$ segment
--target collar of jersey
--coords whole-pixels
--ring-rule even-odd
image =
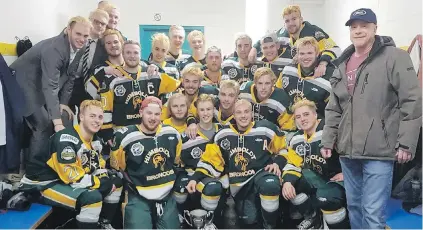
[[[310,79],[314,79],[314,76],[308,76],[304,77],[302,76],[302,72],[300,64],[297,64],[297,71],[298,77],[303,79],[306,80]]]
[[[163,125],[159,124],[156,131],[156,135],[154,136],[158,136],[157,135],[161,130],[162,126]],[[136,125],[137,129],[143,134],[145,135],[140,126],[141,125]]]
[[[236,125],[229,124],[230,127],[232,131],[239,135],[239,136],[243,136],[249,133],[255,124],[255,120],[254,122],[253,120],[247,128],[245,132],[241,134],[241,132],[240,134],[236,126]]]
[[[80,127],[79,125],[75,125],[74,128],[80,138],[85,145],[88,149],[92,150],[91,141],[92,143],[92,137],[88,143],[83,137],[81,133]]]

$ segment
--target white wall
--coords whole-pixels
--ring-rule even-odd
[[[346,0],[326,0],[324,6],[325,18],[324,22],[321,26],[335,41],[340,47],[344,49],[351,44],[349,37],[349,29],[345,26],[345,22],[349,19],[350,13],[359,8],[371,8],[376,14],[378,22],[378,34],[383,35],[392,36],[397,46],[408,46],[417,34],[422,34],[422,0]]]

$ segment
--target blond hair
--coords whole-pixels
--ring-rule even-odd
[[[317,40],[313,37],[309,36],[305,37],[304,37],[297,40],[295,46],[296,44],[297,54],[298,52],[300,47],[304,47],[305,46],[310,45],[314,47],[317,54],[319,54],[320,53],[319,44]]]
[[[108,4],[105,4],[103,7],[99,8],[105,11],[109,14],[115,9],[118,10],[117,6],[114,5],[110,3],[106,3]]]
[[[290,14],[294,13],[298,13],[301,18],[301,11],[299,6],[297,5],[290,5],[288,6],[283,9],[282,16],[283,17]]]
[[[110,29],[106,29],[106,30],[103,34],[103,41],[105,37],[111,35],[117,35],[119,42],[120,40],[121,45],[125,44],[124,43],[124,40],[121,34],[118,30]]]
[[[128,45],[132,44],[133,45],[137,45],[141,50],[141,46],[139,42],[132,40],[128,40],[124,42],[123,45],[123,51],[126,45]]]
[[[98,9],[105,9],[103,8],[107,5],[110,5],[109,1],[99,1],[98,4]]]
[[[234,109],[235,111],[237,107],[244,104],[247,104],[251,111],[252,113],[252,104],[248,101],[245,99],[240,99],[236,101],[234,105]]]
[[[212,46],[208,48],[206,52],[206,56],[209,56],[207,55],[211,52],[218,52],[220,55],[221,57],[222,55],[221,49],[215,46]]]
[[[222,90],[224,88],[234,89],[236,94],[238,95],[240,90],[240,86],[238,82],[234,80],[222,80],[219,85],[220,90]]]
[[[238,33],[236,36],[235,42],[235,46],[237,46],[237,42],[242,39],[246,39],[248,40],[250,45],[252,45],[252,38],[248,35],[245,33]]]
[[[171,25],[169,29],[169,37],[172,37],[173,36],[173,32],[176,31],[180,30],[183,31],[184,36],[185,38],[185,30],[182,26],[176,25]]]
[[[214,107],[215,101],[215,96],[210,94],[202,94],[200,95],[199,95],[195,103],[195,107],[199,108],[198,107],[199,103],[207,102],[211,102]]]
[[[194,66],[189,66],[185,68],[184,68],[181,73],[182,78],[183,78],[188,75],[193,75],[198,77],[200,81],[204,78],[204,74],[200,67]]]
[[[254,74],[254,82],[257,82],[262,76],[269,75],[271,77],[272,81],[276,81],[276,79],[277,79],[275,74],[274,73],[270,68],[266,67],[260,67],[262,68],[258,68]]]
[[[109,20],[109,14],[105,11],[101,9],[97,9],[95,10],[91,12],[90,12],[89,16],[89,20],[91,20],[92,21],[94,16],[97,15],[97,16],[106,18],[106,25]]]
[[[154,49],[154,45],[157,43],[158,43],[164,46],[166,50],[169,50],[170,46],[170,41],[168,36],[163,33],[155,33],[152,37],[152,49]]]
[[[167,104],[169,105],[167,106],[168,114],[169,114],[173,115],[172,114],[171,108],[173,103],[176,99],[183,98],[186,104],[188,110],[189,104],[188,98],[184,95],[186,94],[180,93],[179,92],[177,93],[172,94],[168,100]]]
[[[67,29],[72,29],[73,27],[76,23],[80,23],[90,27],[91,28],[92,28],[92,24],[91,23],[87,18],[80,16],[77,16],[73,17],[68,21],[67,25]],[[67,30],[65,30],[64,33],[67,34]]]
[[[190,42],[195,38],[200,37],[202,40],[204,44],[205,42],[205,37],[203,33],[201,31],[197,30],[194,30],[190,32],[187,37],[188,41]]]
[[[317,107],[315,103],[316,102],[311,101],[307,99],[303,99],[298,101],[292,105],[291,110],[293,112],[295,112],[295,110],[304,106],[305,106],[309,107],[312,111],[316,112],[317,111]]]
[[[81,114],[84,113],[85,110],[90,106],[92,106],[97,107],[102,109],[102,103],[100,101],[96,100],[84,100],[80,105],[79,111],[80,109]]]

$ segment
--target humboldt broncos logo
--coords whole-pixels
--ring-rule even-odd
[[[235,166],[240,166],[242,171],[246,171],[247,167],[249,163],[248,159],[244,157],[243,152],[238,152],[235,156]]]
[[[166,159],[159,153],[157,153],[153,156],[153,160],[152,160],[155,167],[156,168],[158,168],[160,166],[161,171],[164,171],[164,167]]]

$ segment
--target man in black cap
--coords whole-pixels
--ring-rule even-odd
[[[415,155],[416,145],[422,118],[422,102],[421,93],[412,61],[408,53],[396,47],[391,37],[381,36],[376,35],[377,27],[377,21],[375,13],[370,9],[361,8],[353,12],[346,24],[350,29],[350,38],[352,43],[335,62],[338,67],[339,72],[335,71],[331,80],[332,91],[325,115],[326,120],[321,143],[323,147],[321,151],[323,157],[327,158],[332,156],[332,149],[336,149],[339,154],[343,173],[350,220],[352,229],[384,229],[386,224],[386,216],[384,211],[391,193],[394,162],[403,163],[410,161]]]

